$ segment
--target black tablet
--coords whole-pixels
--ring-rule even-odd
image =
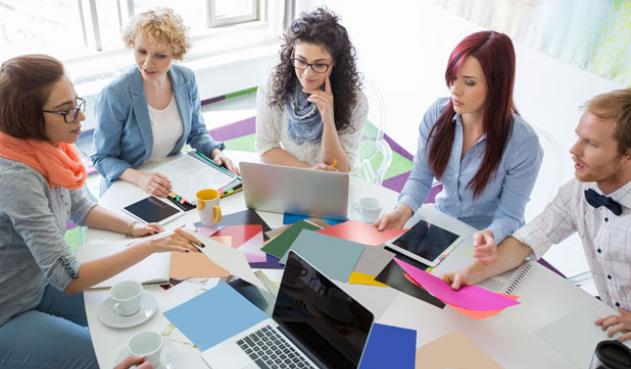
[[[386,243],[386,247],[393,251],[398,252],[431,267],[435,267],[453,248],[461,242],[462,237],[436,225],[421,219],[416,223],[405,233],[395,240]]]
[[[135,218],[147,223],[155,223],[164,224],[184,214],[182,210],[176,208],[154,196],[150,196],[125,207],[123,210]]]

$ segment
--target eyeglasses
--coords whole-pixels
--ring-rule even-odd
[[[297,58],[292,58],[292,63],[295,69],[305,70],[308,69],[306,68],[310,66],[312,71],[318,73],[323,73],[327,72],[330,66],[330,64],[322,63],[315,63],[311,64]]]
[[[78,118],[79,112],[84,112],[85,108],[85,98],[77,98],[76,101],[75,108],[64,111],[57,111],[43,110],[43,112],[57,114],[63,116],[65,123],[72,123],[76,122]]]

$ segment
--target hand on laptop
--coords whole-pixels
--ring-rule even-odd
[[[497,258],[497,245],[493,234],[491,230],[486,229],[475,233],[473,236],[474,257],[483,264],[492,264]]]
[[[131,369],[132,367],[138,369],[153,369],[152,365],[142,357],[132,356],[127,356],[122,362],[117,365],[114,369]]]
[[[605,317],[598,319],[595,323],[601,326],[603,330],[606,330],[609,337],[613,337],[617,333],[621,333],[622,335],[616,339],[622,342],[631,339],[631,312],[628,311],[622,308],[619,308],[620,315],[613,315]]]
[[[211,159],[217,164],[224,167],[233,173],[240,175],[239,168],[236,166],[234,164],[222,151],[218,149],[214,149],[211,153]]]
[[[411,217],[413,212],[411,208],[407,205],[400,203],[394,211],[387,213],[376,222],[375,225],[379,231],[394,229],[401,229],[405,224]]]
[[[312,165],[312,169],[326,171],[332,171],[337,172],[339,171],[335,166],[329,165],[325,163],[318,163],[313,166]]]
[[[172,185],[169,179],[165,176],[159,173],[146,173],[138,172],[139,174],[135,181],[136,185],[138,186],[148,193],[155,196],[162,197],[166,197],[171,191]]]

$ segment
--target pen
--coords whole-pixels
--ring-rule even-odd
[[[337,159],[335,157],[331,165],[331,167],[336,168],[334,169],[338,169],[336,167],[337,163]]]

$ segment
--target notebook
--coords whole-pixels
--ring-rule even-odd
[[[526,261],[516,268],[494,277],[486,280],[478,284],[481,286],[494,291],[507,294],[512,294],[527,277],[530,272],[534,269],[536,262],[534,261]]]

